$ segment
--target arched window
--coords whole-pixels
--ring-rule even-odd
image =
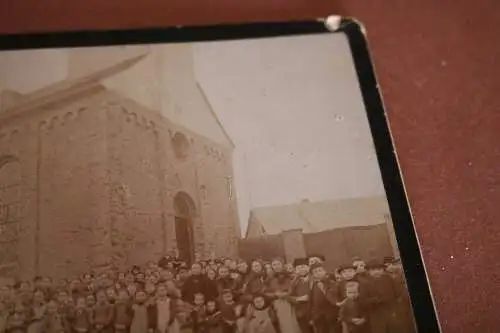
[[[200,192],[202,200],[207,200],[208,194],[207,196],[208,192],[207,187],[205,185],[201,185],[200,188]]]
[[[187,158],[190,147],[189,141],[187,137],[182,133],[180,132],[176,132],[172,138],[172,144],[175,156],[180,159],[182,159]]]

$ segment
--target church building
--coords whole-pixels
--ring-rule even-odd
[[[0,277],[75,276],[86,270],[114,266],[119,268],[144,263],[175,251],[188,262],[196,257],[236,255],[240,230],[236,208],[236,193],[232,186],[232,152],[234,147],[212,109],[195,77],[191,46],[179,44],[166,46],[138,46],[55,50],[60,77],[51,78],[49,83],[32,91],[17,82],[3,91],[0,98]],[[43,80],[43,73],[20,71],[36,62],[42,72],[47,54],[38,57],[36,51],[24,51],[23,55],[14,53],[0,56],[0,65],[15,64],[8,68],[14,81]]]

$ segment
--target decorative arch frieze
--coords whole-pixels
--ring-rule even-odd
[[[68,111],[63,114],[54,115],[46,119],[40,121],[38,124],[39,129],[43,131],[50,131],[54,129],[58,126],[63,126],[77,119],[84,112],[88,110],[88,107],[82,106],[77,109]]]
[[[18,128],[13,128],[15,129],[11,129],[0,132],[0,143],[5,143],[3,142],[9,143],[19,138],[20,136],[21,130]]]

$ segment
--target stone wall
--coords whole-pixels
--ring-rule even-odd
[[[6,242],[0,245],[6,257],[15,258],[17,262],[14,265],[3,257],[1,259],[2,264],[7,264],[0,272],[0,276],[12,276],[29,277],[34,275],[36,262],[36,237],[38,209],[37,211],[37,166],[38,136],[40,135],[39,122],[35,119],[28,120],[20,118],[0,124],[0,158],[11,156],[15,158],[0,169],[0,185],[3,189],[0,199],[0,205],[4,213],[9,215],[7,219],[2,219],[2,222],[15,222],[8,227],[3,225],[1,239]]]
[[[78,273],[78,269],[106,265],[106,260],[109,241],[108,212],[109,201],[108,196],[108,177],[106,161],[107,151],[105,114],[99,106],[99,100],[93,97],[85,100],[79,100],[56,107],[47,120],[42,121],[38,155],[39,160],[38,181],[39,226],[37,231],[38,241],[38,273],[44,275],[54,274],[59,275],[68,274],[73,275]]]
[[[16,120],[12,119],[3,123],[0,137],[0,157],[12,154],[19,160],[17,168],[9,169],[19,173],[17,220],[19,228],[17,252],[18,272],[24,277],[31,277],[36,274],[59,276],[76,274],[86,269],[106,266],[112,264],[119,266],[143,263],[147,260],[154,259],[176,247],[173,200],[178,191],[183,191],[191,197],[196,207],[193,223],[195,250],[199,256],[236,254],[239,230],[235,206],[235,191],[228,185],[232,176],[231,150],[170,122],[155,112],[104,89],[96,89],[85,95],[36,110]],[[189,148],[185,158],[178,158],[174,152],[171,139],[176,132],[181,132],[188,138]],[[0,172],[1,187],[8,184],[3,179],[14,179],[2,168]],[[0,205],[6,197],[15,198],[10,192],[4,196],[0,190]]]
[[[138,113],[118,105],[113,105],[106,108],[107,124],[108,162],[108,170],[110,177],[110,217],[111,239],[114,263],[119,266],[143,264],[147,257],[154,258],[161,257],[165,240],[163,230],[164,221],[162,219],[165,209],[162,205],[162,194],[160,190],[159,167],[158,161],[161,157],[157,149],[157,136],[152,121],[142,117]]]

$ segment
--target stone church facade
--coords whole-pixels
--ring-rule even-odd
[[[199,257],[236,255],[240,233],[236,207],[236,196],[232,188],[232,146],[218,143],[170,121],[160,113],[105,87],[99,82],[113,70],[124,70],[118,66],[89,76],[56,84],[32,95],[19,97],[13,93],[9,106],[0,112],[0,276],[16,276],[28,278],[38,275],[46,275],[55,277],[76,275],[85,270],[104,268],[111,266],[123,267],[143,263],[174,251],[189,260]]]

